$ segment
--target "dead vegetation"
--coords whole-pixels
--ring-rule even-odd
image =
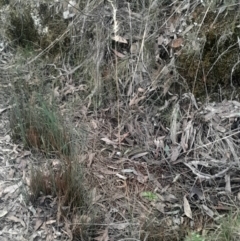
[[[237,11],[239,3],[232,1],[194,1],[136,1],[132,3],[128,1],[77,1],[48,3],[44,1],[39,6],[23,4],[21,8],[23,21],[10,13],[18,10],[16,1],[2,6],[11,10],[4,13],[9,22],[3,22],[6,29],[2,36],[9,39],[8,46],[12,46],[16,54],[14,58],[8,58],[9,68],[4,63],[0,66],[4,80],[11,84],[12,101],[10,119],[11,136],[15,143],[23,143],[25,149],[33,151],[41,161],[30,162],[24,166],[24,179],[29,203],[34,205],[39,214],[49,212],[47,221],[42,220],[34,223],[35,231],[44,230],[41,237],[51,239],[53,234],[47,232],[46,225],[53,220],[55,240],[59,239],[57,232],[65,233],[65,240],[164,240],[203,241],[206,237],[210,240],[238,240],[237,228],[223,228],[226,221],[221,216],[231,212],[234,217],[233,227],[238,227],[239,192],[238,188],[239,174],[239,121],[240,105],[237,93],[238,85],[239,66],[237,57],[239,18]],[[16,31],[17,26],[14,21],[21,25],[24,30]],[[19,50],[15,51],[11,41],[17,43]],[[230,31],[225,24],[231,24]]]

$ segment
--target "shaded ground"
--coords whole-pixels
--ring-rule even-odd
[[[114,237],[138,237],[141,230],[141,236],[147,237],[150,232],[157,237],[171,240],[174,236],[178,239],[186,234],[183,230],[205,230],[220,214],[230,210],[239,203],[238,196],[238,184],[239,180],[238,163],[238,149],[235,145],[237,135],[231,131],[233,123],[230,119],[238,114],[239,102],[224,102],[218,105],[214,104],[204,107],[201,112],[197,111],[194,119],[188,121],[195,122],[191,127],[190,140],[186,139],[188,129],[184,129],[180,137],[181,148],[173,152],[174,146],[170,144],[168,140],[175,137],[161,131],[162,135],[153,134],[156,130],[150,122],[146,127],[146,121],[136,121],[135,110],[131,110],[131,117],[125,125],[126,131],[119,136],[115,121],[109,109],[96,112],[87,111],[84,105],[71,110],[73,124],[77,126],[84,122],[86,134],[85,139],[85,147],[79,155],[79,162],[83,163],[86,167],[84,176],[90,185],[93,198],[93,205],[99,217],[100,230]],[[1,133],[1,190],[2,210],[1,217],[2,238],[14,240],[72,240],[72,223],[68,220],[61,221],[56,218],[59,213],[57,209],[57,200],[50,196],[43,196],[33,205],[29,200],[28,186],[29,182],[29,171],[32,165],[48,162],[55,162],[56,159],[46,159],[43,155],[24,150],[22,146],[12,143],[9,132],[8,113],[11,106],[8,102],[8,87],[3,82],[1,88],[2,94]],[[188,150],[183,141],[191,146],[194,140],[200,138],[202,142],[200,145]],[[142,145],[144,136],[148,136],[150,141]],[[235,159],[228,164],[228,157]],[[214,124],[221,117],[223,121]],[[214,156],[222,157],[217,160]]]

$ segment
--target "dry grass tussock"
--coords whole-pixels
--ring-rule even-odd
[[[233,226],[238,227],[240,194],[238,189],[239,177],[239,119],[240,105],[237,93],[238,62],[228,62],[229,80],[226,94],[223,90],[227,85],[224,79],[215,85],[218,64],[221,56],[234,50],[235,43],[226,40],[227,32],[216,42],[210,39],[206,28],[217,29],[221,13],[227,18],[240,4],[226,0],[223,5],[214,1],[134,1],[110,1],[87,1],[47,3],[43,1],[39,7],[27,3],[20,6],[18,2],[2,5],[11,11],[4,13],[5,18],[13,21],[2,21],[7,30],[1,34],[12,41],[7,44],[8,65],[1,62],[1,77],[10,82],[13,99],[10,114],[10,125],[12,138],[16,143],[21,140],[26,148],[35,152],[43,160],[28,164],[26,184],[29,194],[29,202],[36,206],[49,208],[56,220],[55,228],[64,231],[70,240],[166,240],[200,241],[207,240],[237,240],[239,233],[222,227],[227,221],[221,216],[231,211],[236,221]],[[20,7],[24,17],[22,32],[10,31],[19,16],[11,14]],[[28,38],[27,21],[34,21],[24,12],[30,9],[33,17],[41,22],[33,28],[34,38]],[[232,26],[235,32],[240,16],[233,14],[236,24]],[[220,54],[217,58],[210,50],[218,48]],[[230,91],[233,98],[224,99]]]

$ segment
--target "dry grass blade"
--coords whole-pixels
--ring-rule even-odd
[[[179,110],[179,105],[180,104],[176,103],[173,109],[171,118],[172,120],[171,119],[170,135],[172,143],[175,144],[177,143],[177,138],[178,126]]]

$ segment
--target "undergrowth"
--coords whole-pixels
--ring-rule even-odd
[[[64,125],[61,120],[60,115],[57,114],[54,109],[56,107],[48,105],[40,96],[31,96],[30,99],[26,99],[27,94],[23,96],[16,94],[13,103],[13,107],[10,114],[10,124],[12,131],[12,136],[13,140],[22,140],[25,146],[25,147],[34,148],[42,151],[49,155],[54,155],[55,153],[60,156],[62,156],[66,159],[71,156],[72,152],[72,144],[71,133],[67,131],[66,127]]]
[[[18,94],[16,92],[13,96],[13,106],[10,112],[10,123],[12,139],[16,142],[22,141],[26,149],[35,150],[35,154],[39,153],[49,160],[43,163],[39,162],[35,163],[29,163],[30,167],[29,197],[29,201],[35,205],[40,205],[40,200],[44,197],[51,197],[51,199],[57,199],[57,203],[58,209],[56,214],[59,220],[65,219],[73,221],[77,222],[71,228],[75,238],[93,234],[88,227],[88,222],[83,224],[77,218],[81,219],[82,215],[90,215],[90,221],[94,220],[93,212],[91,210],[90,194],[86,187],[82,165],[78,161],[76,153],[76,147],[80,148],[76,143],[77,139],[73,140],[72,131],[67,127],[54,106],[43,100],[41,96],[32,96],[29,92],[30,100]],[[66,212],[64,207],[68,207]]]
[[[31,162],[29,190],[30,201],[38,205],[40,197],[49,196],[57,199],[57,215],[59,220],[70,220],[72,233],[75,233],[75,240],[110,240],[110,234],[113,241],[117,234],[110,230],[111,222],[125,221],[130,223],[139,218],[141,211],[137,211],[131,216],[130,210],[119,211],[116,206],[120,209],[135,202],[128,197],[127,204],[115,201],[113,207],[110,199],[117,190],[126,188],[124,195],[129,195],[129,178],[119,174],[113,160],[125,163],[120,167],[128,173],[132,171],[139,178],[134,184],[137,198],[141,189],[148,188],[146,181],[152,177],[152,173],[138,174],[145,170],[137,158],[148,157],[142,162],[147,165],[153,160],[158,168],[161,161],[161,170],[155,173],[157,181],[164,183],[153,189],[161,193],[159,186],[175,187],[175,182],[165,183],[165,176],[177,176],[187,171],[177,170],[177,175],[170,164],[183,154],[191,155],[194,150],[195,136],[202,136],[199,130],[194,129],[197,122],[189,110],[202,105],[193,95],[202,94],[201,98],[209,101],[211,90],[220,90],[231,84],[232,89],[238,86],[239,64],[236,56],[229,61],[232,48],[237,46],[236,40],[239,26],[239,15],[230,14],[232,5],[238,5],[233,1],[224,1],[222,9],[217,1],[174,1],[170,5],[169,1],[104,1],[79,1],[75,7],[70,4],[56,5],[57,11],[51,11],[53,5],[46,3],[41,6],[42,27],[48,28],[48,32],[39,35],[27,4],[23,16],[13,4],[6,33],[9,39],[21,49],[17,54],[24,55],[24,62],[15,62],[11,71],[16,75],[15,66],[24,76],[23,84],[14,82],[12,107],[10,113],[11,138],[18,143],[22,142],[26,149],[41,153],[49,160],[43,165]],[[238,221],[222,220],[213,236],[200,235],[194,230],[187,235],[186,229],[180,225],[184,218],[182,204],[177,204],[179,224],[169,225],[176,216],[169,214],[170,220],[168,224],[163,222],[163,215],[156,215],[136,226],[129,224],[129,231],[118,229],[120,240],[166,241],[170,240],[185,241],[224,241],[237,240]],[[87,158],[89,170],[94,161],[98,162],[86,181],[85,165],[80,165],[78,157],[82,155],[72,132],[73,126],[65,123],[67,116],[62,116],[54,99],[61,103],[69,101],[76,109],[72,110],[76,125],[85,121],[90,127],[93,138]],[[104,214],[92,209],[90,189],[85,183],[92,180],[103,197],[100,206],[105,210]],[[222,28],[226,27],[224,23],[214,25],[220,15],[221,19],[228,18],[234,35],[233,42],[228,39],[230,33],[226,30],[222,35]],[[51,102],[49,96],[35,87],[35,80],[43,87],[48,84],[52,90]],[[66,6],[74,13],[74,17],[62,19]],[[144,211],[149,212],[151,204],[142,202],[139,206],[144,207]],[[107,174],[119,178],[117,185]],[[138,167],[125,168],[124,164]],[[221,92],[219,99],[223,98],[226,94]],[[227,78],[218,82],[219,76]],[[108,146],[101,146],[104,140]],[[165,167],[167,175],[162,174]],[[117,219],[112,218],[115,211]],[[126,154],[133,150],[135,154]],[[42,66],[37,66],[40,59]],[[182,129],[178,126],[184,122]],[[186,193],[187,187],[181,191]],[[58,159],[56,164],[52,159]],[[29,52],[36,52],[32,56]],[[125,147],[127,151],[123,153]]]

